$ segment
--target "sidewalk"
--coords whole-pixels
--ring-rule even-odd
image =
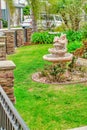
[[[87,130],[87,126],[83,126],[85,127],[81,127],[72,129],[69,130]]]

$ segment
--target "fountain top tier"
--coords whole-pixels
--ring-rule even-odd
[[[54,63],[63,62],[67,62],[72,60],[73,55],[69,53],[65,53],[67,52],[67,39],[65,34],[62,34],[59,38],[58,36],[54,37],[54,41],[53,39],[54,45],[53,43],[54,48],[50,48],[48,51],[51,53],[46,55],[45,56],[44,54],[43,59]]]

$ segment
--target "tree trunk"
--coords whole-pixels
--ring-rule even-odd
[[[33,32],[37,32],[37,20],[35,18],[33,11],[31,11],[32,24],[32,30]]]
[[[8,25],[8,30],[10,30],[11,29],[10,24],[11,24],[10,19],[10,11],[7,3],[6,2],[7,9],[7,13]]]
[[[0,30],[2,27],[2,20],[1,22],[2,16],[1,5],[1,0],[0,1]]]

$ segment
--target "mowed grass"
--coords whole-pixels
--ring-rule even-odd
[[[12,55],[8,56],[8,59],[13,61],[16,65],[16,69],[14,70],[15,82],[14,88],[15,92],[16,102],[15,106],[22,117],[28,126],[31,130],[68,130],[66,129],[87,125],[87,83],[83,84],[65,85],[50,85],[39,83],[32,81],[32,74],[36,72],[41,70],[47,62],[42,59],[43,55],[48,53],[48,48],[53,46],[49,44],[45,45],[41,44],[43,45],[35,45],[18,48],[16,49],[16,53]]]

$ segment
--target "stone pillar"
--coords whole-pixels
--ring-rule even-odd
[[[14,86],[13,88],[14,84],[14,77],[13,70],[14,70],[16,66],[15,65],[12,61],[0,61],[0,84],[10,99],[13,103],[15,103],[14,90]]]
[[[31,36],[33,32],[32,33],[32,28],[27,28],[26,31],[26,39],[28,44],[31,44],[30,39],[31,41]]]
[[[16,40],[17,44],[16,42],[17,47],[23,46],[24,44],[24,30],[23,29],[20,29],[16,30],[16,38],[17,38]]]
[[[6,60],[6,47],[4,42],[0,42],[0,60]]]
[[[7,54],[13,54],[15,51],[15,31],[6,31],[5,34],[7,38],[6,39],[6,50]]]

